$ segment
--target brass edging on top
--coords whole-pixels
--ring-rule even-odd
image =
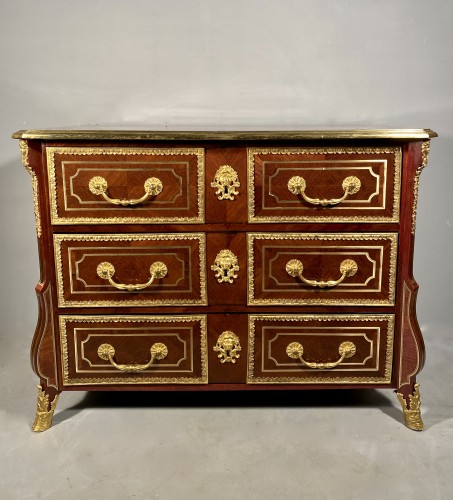
[[[430,129],[375,129],[325,130],[237,131],[163,131],[131,130],[100,130],[54,129],[30,129],[28,130],[20,130],[12,134],[13,139],[69,140],[172,140],[187,141],[210,140],[305,140],[348,139],[405,139],[420,140],[433,138],[439,135]]]

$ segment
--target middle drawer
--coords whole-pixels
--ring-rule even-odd
[[[59,307],[82,307],[143,306],[207,305],[205,266],[205,233],[180,233],[178,234],[110,234],[100,235],[78,234],[62,234],[54,235],[54,245]]]
[[[394,305],[395,299],[397,247],[397,233],[249,233],[248,237],[248,305],[371,305]]]
[[[54,236],[58,301],[59,307],[174,306],[240,305],[266,306],[271,305],[393,305],[395,301],[397,244],[397,234],[393,233],[239,233],[116,234],[59,234]]]

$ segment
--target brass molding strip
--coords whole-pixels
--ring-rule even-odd
[[[19,139],[66,140],[183,140],[191,141],[204,140],[300,140],[355,139],[410,139],[417,140],[437,137],[437,133],[429,129],[361,129],[337,130],[333,129],[321,130],[237,131],[162,131],[136,130],[66,129],[32,129],[28,130],[20,130],[12,134],[12,138]]]
[[[39,205],[38,182],[37,176],[33,169],[29,166],[28,152],[28,143],[24,140],[20,140],[19,144],[21,152],[23,166],[24,166],[30,175],[32,179],[32,184],[34,205],[34,209],[35,221],[37,237],[40,238],[42,234],[41,218],[40,214]]]
[[[430,141],[428,140],[423,142],[422,147],[422,162],[416,171],[414,181],[414,194],[412,212],[412,227],[411,231],[413,235],[415,234],[416,224],[416,219],[418,199],[418,193],[419,189],[420,177],[422,170],[427,166],[430,149]]]
[[[63,383],[67,386],[90,385],[127,385],[138,384],[142,385],[147,384],[208,384],[207,342],[207,336],[206,315],[180,316],[175,315],[169,316],[80,316],[60,315],[60,331],[61,357],[63,373]],[[111,377],[69,378],[69,358],[67,332],[66,325],[69,322],[86,323],[104,323],[108,322],[127,323],[166,323],[189,322],[200,322],[201,336],[201,350],[200,354],[201,358],[201,377],[145,377],[137,376]]]
[[[249,342],[248,357],[247,380],[247,384],[362,384],[387,384],[391,382],[393,354],[394,328],[394,315],[390,314],[364,315],[360,314],[350,315],[294,315],[286,314],[284,315],[249,315],[249,326],[248,331]],[[255,345],[255,322],[260,320],[272,321],[299,322],[305,322],[314,320],[322,322],[341,321],[347,322],[368,321],[372,321],[387,322],[387,338],[385,358],[385,373],[383,377],[372,377],[344,376],[336,378],[329,378],[321,376],[295,377],[254,377],[255,357],[254,349]]]

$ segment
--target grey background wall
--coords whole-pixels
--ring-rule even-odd
[[[430,348],[452,353],[453,347],[447,334],[440,348],[437,330],[450,331],[453,271],[453,208],[453,3],[445,0],[303,0],[137,0],[126,2],[112,0],[46,1],[0,0],[0,267],[0,376],[10,382],[6,389],[8,404],[13,400],[15,374],[24,372],[32,392],[34,380],[26,357],[38,315],[34,287],[39,277],[30,179],[21,165],[18,144],[9,137],[17,129],[95,125],[144,125],[152,129],[293,129],[310,126],[433,128],[441,136],[433,141],[429,165],[421,179],[415,255],[415,276],[420,285],[418,316],[428,344],[428,364],[437,362],[430,355]]]
[[[450,257],[453,238],[451,200],[453,187],[452,146],[453,122],[453,7],[449,1],[396,1],[240,0],[219,1],[183,0],[121,2],[108,0],[80,1],[75,4],[53,0],[43,2],[2,0],[0,22],[0,187],[3,281],[10,285],[1,288],[2,317],[17,331],[27,322],[29,332],[33,329],[35,302],[33,287],[37,279],[36,252],[30,182],[21,167],[17,143],[8,137],[17,129],[101,124],[142,125],[158,129],[174,128],[187,129],[263,129],[334,126],[434,128],[441,137],[433,142],[429,167],[422,176],[414,273],[421,286],[418,304],[419,316],[423,326],[449,320],[453,261]]]

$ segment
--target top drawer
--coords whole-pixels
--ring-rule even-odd
[[[331,147],[327,148],[249,148],[248,156],[249,222],[399,222],[400,191],[401,151],[399,147],[360,147],[352,148]]]
[[[204,221],[204,150],[197,148],[133,148],[111,147],[46,147],[49,180],[52,224],[160,223],[165,222],[190,223],[200,223]]]

